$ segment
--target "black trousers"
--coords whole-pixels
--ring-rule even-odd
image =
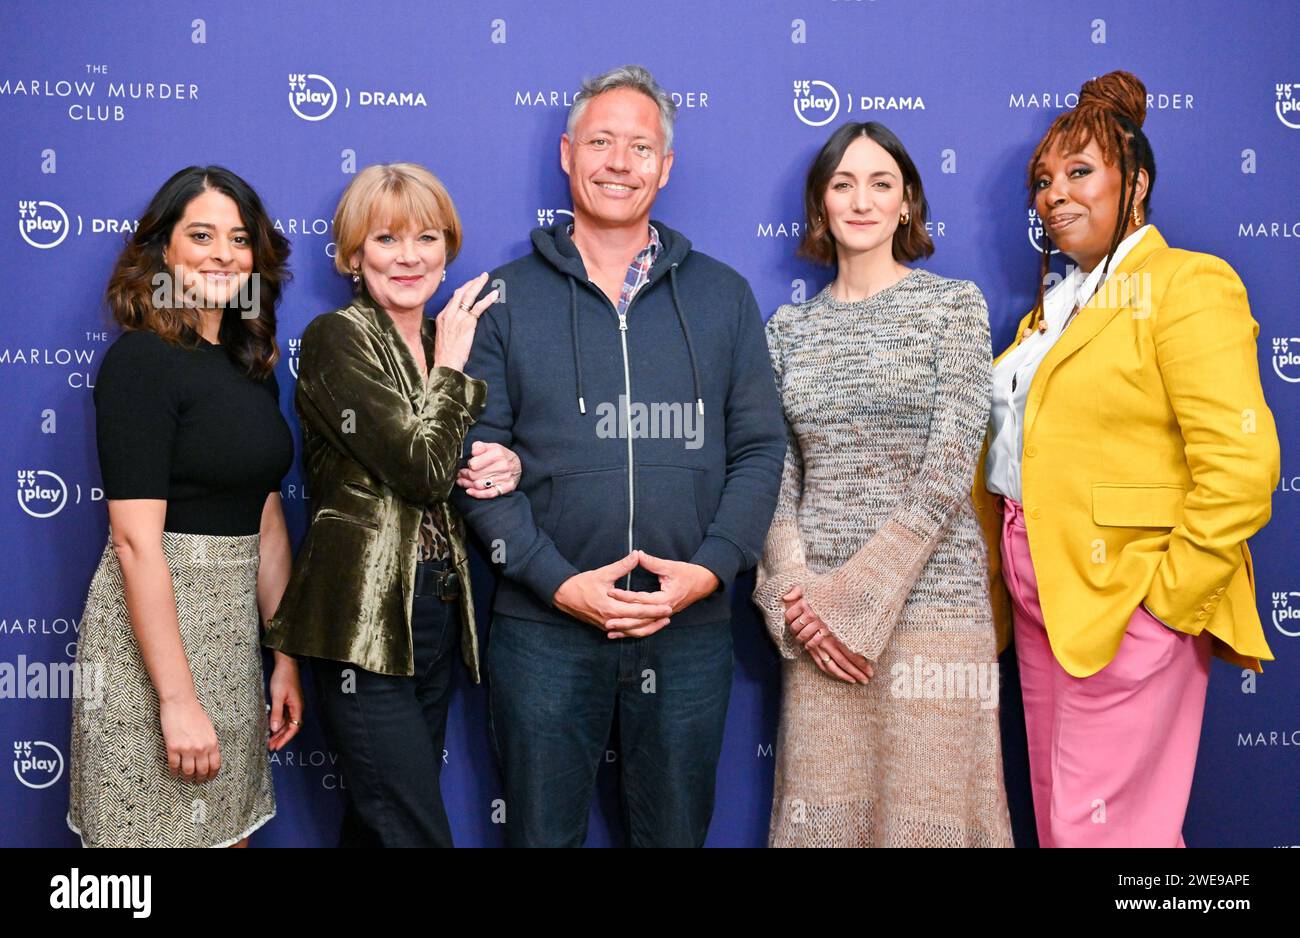
[[[319,702],[330,744],[339,756],[348,797],[339,846],[413,847],[452,846],[452,837],[441,794],[440,781],[453,668],[459,657],[460,627],[459,602],[417,595],[413,601],[414,676],[379,675],[350,663],[313,659]]]

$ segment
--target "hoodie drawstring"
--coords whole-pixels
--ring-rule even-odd
[[[669,269],[669,275],[671,294],[675,311],[686,343],[692,369],[696,403],[699,415],[703,416],[704,412],[699,371],[691,337],[679,299],[677,281],[676,277],[678,264],[674,262]]]
[[[670,290],[674,308],[687,348],[692,370],[695,400],[698,412],[702,417],[704,413],[700,376],[693,344],[680,301],[676,277],[678,264],[673,262],[669,269]],[[568,278],[570,290],[570,314],[572,339],[576,377],[576,390],[580,413],[585,415],[579,336],[577,280],[571,274]]]
[[[568,276],[571,300],[571,326],[576,375],[576,390],[580,413],[585,415],[585,403],[583,393],[581,360],[580,353],[577,294],[577,286],[575,278]]]

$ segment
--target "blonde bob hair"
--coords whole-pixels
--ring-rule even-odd
[[[369,233],[379,226],[386,226],[392,231],[437,229],[443,232],[446,243],[446,260],[449,264],[459,252],[462,237],[461,224],[451,197],[442,182],[425,167],[412,163],[372,164],[357,174],[343,193],[333,218],[333,236],[336,247],[335,267],[342,274],[351,276],[350,258],[361,250]]]

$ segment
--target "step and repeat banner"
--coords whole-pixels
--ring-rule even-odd
[[[988,299],[995,348],[1003,348],[1033,298],[1042,228],[1025,200],[1025,164],[1038,138],[1089,78],[1120,67],[1137,73],[1150,91],[1146,127],[1159,166],[1151,217],[1172,245],[1223,256],[1243,277],[1259,327],[1259,368],[1281,435],[1283,476],[1269,525],[1253,539],[1259,610],[1277,660],[1258,677],[1215,661],[1185,837],[1190,846],[1300,846],[1300,465],[1300,4],[1281,2],[850,0],[622,0],[349,3],[7,2],[0,8],[0,118],[4,128],[0,247],[6,302],[0,330],[0,461],[11,496],[0,500],[0,725],[2,845],[76,845],[66,823],[71,664],[88,583],[106,539],[107,519],[96,456],[92,387],[105,350],[115,337],[102,296],[114,260],[152,193],[181,166],[220,163],[248,179],[293,247],[293,278],[279,313],[281,405],[297,433],[292,399],[301,331],[312,318],[347,301],[351,285],[333,271],[330,217],[345,184],[366,164],[404,160],[426,164],[447,183],[464,221],[465,249],[449,270],[447,288],[527,251],[529,231],[568,212],[568,183],[559,166],[559,138],[580,79],[622,63],[649,67],[679,104],[674,173],[653,214],[747,276],[765,313],[815,294],[830,274],[797,259],[804,173],[819,146],[842,121],[881,120],[901,137],[920,169],[930,200],[935,272],[976,281]],[[736,583],[736,670],[710,845],[737,846],[766,843],[779,691],[779,662],[749,601],[752,574]],[[273,759],[278,815],[252,839],[255,846],[333,845],[346,789],[338,763],[311,708],[302,734]],[[492,805],[502,790],[485,731],[485,691],[458,674],[445,754],[443,792],[458,845],[498,845]],[[1018,844],[1035,844],[1014,657],[1002,660],[1005,767]],[[610,746],[592,819],[590,845],[620,844],[616,754]],[[307,525],[303,473],[297,464],[281,490],[295,541]],[[475,587],[485,635],[494,584],[479,556]]]

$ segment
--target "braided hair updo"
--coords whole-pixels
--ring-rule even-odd
[[[1105,278],[1111,258],[1125,234],[1128,219],[1133,210],[1139,171],[1144,169],[1148,180],[1146,193],[1142,202],[1143,216],[1148,215],[1156,176],[1155,160],[1150,144],[1142,128],[1146,114],[1147,94],[1141,79],[1126,71],[1113,71],[1083,83],[1076,108],[1057,116],[1035,149],[1028,164],[1027,179],[1030,206],[1035,202],[1035,169],[1045,153],[1059,143],[1066,153],[1078,152],[1094,141],[1107,164],[1118,168],[1120,177],[1118,213],[1102,273]],[[1050,268],[1051,240],[1044,238],[1036,305],[1030,324],[1032,329],[1041,320],[1045,283]]]

